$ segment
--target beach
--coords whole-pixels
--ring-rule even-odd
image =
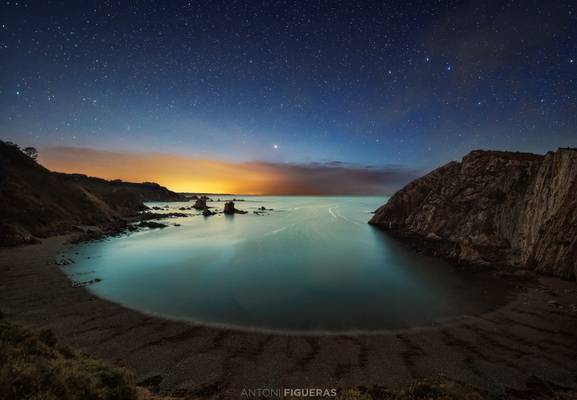
[[[0,310],[7,319],[34,329],[51,329],[62,343],[133,370],[140,385],[149,387],[153,392],[199,398],[239,398],[244,389],[269,388],[341,388],[382,386],[394,389],[403,387],[418,379],[442,376],[449,380],[501,394],[540,390],[539,386],[577,389],[577,334],[574,328],[577,323],[577,288],[575,283],[541,276],[534,282],[519,281],[520,288],[506,305],[479,316],[466,316],[445,324],[434,326],[363,335],[289,335],[223,329],[170,320],[138,312],[96,297],[84,288],[74,286],[55,261],[67,245],[70,235],[44,239],[40,244],[0,250]]]

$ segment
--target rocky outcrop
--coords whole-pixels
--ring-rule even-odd
[[[206,199],[202,198],[198,198],[193,206],[193,208],[199,210],[204,210],[206,207],[207,209]]]
[[[240,214],[245,214],[248,212],[246,211],[242,211],[235,208],[235,205],[233,201],[229,201],[225,203],[223,212],[227,215]]]
[[[216,212],[211,211],[208,207],[205,207],[202,213],[202,215],[206,217],[216,215]]]
[[[183,200],[182,196],[156,184],[149,183],[141,184],[118,181],[108,181],[83,175],[55,173],[48,170],[22,152],[17,146],[0,141],[0,247],[33,243],[39,238],[66,233],[77,230],[83,226],[110,226],[120,223],[126,217],[134,216],[144,209],[143,201],[162,201]]]
[[[525,153],[486,151],[474,151],[465,156],[461,162],[452,162],[414,181],[399,191],[383,206],[377,210],[369,223],[379,227],[398,237],[409,238],[439,255],[461,262],[480,264],[506,265],[518,268],[526,268],[568,279],[575,279],[577,275],[577,149],[564,149],[543,156]]]
[[[137,225],[142,228],[159,229],[163,229],[167,227],[168,225],[161,223],[153,221],[142,221]]]

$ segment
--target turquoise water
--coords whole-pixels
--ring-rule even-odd
[[[237,208],[249,211],[246,215],[201,217],[196,211],[178,211],[193,203],[169,203],[170,210],[195,214],[189,217],[163,220],[171,226],[162,230],[146,230],[127,236],[91,243],[74,248],[67,254],[76,262],[65,269],[73,280],[85,281],[98,277],[101,281],[88,287],[97,295],[135,309],[168,317],[239,328],[305,332],[318,331],[371,331],[428,325],[464,315],[482,312],[495,306],[504,296],[500,284],[478,276],[465,275],[440,261],[410,253],[381,232],[367,224],[371,212],[388,200],[382,197],[243,197],[244,201],[236,203]],[[255,215],[253,211],[262,206],[274,209],[264,216]],[[221,210],[224,202],[209,203]],[[148,206],[163,206],[168,203],[149,203]]]

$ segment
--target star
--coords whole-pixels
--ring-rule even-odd
[[[575,94],[566,88],[574,83],[577,55],[574,46],[577,24],[565,24],[563,34],[553,35],[555,40],[534,41],[522,28],[528,17],[545,27],[557,21],[544,4],[532,9],[520,2],[510,2],[510,19],[500,21],[501,7],[496,1],[476,11],[452,1],[455,13],[471,20],[495,21],[494,30],[479,29],[475,24],[444,24],[448,12],[441,2],[429,2],[420,10],[403,1],[365,2],[351,14],[346,2],[328,2],[286,13],[284,2],[244,2],[214,0],[205,6],[188,0],[190,10],[181,14],[177,6],[165,8],[161,17],[152,1],[136,12],[127,2],[118,2],[114,14],[106,7],[70,9],[62,5],[52,8],[50,22],[46,24],[42,2],[4,0],[10,4],[10,20],[0,19],[0,52],[8,61],[2,73],[13,78],[0,89],[0,119],[10,120],[15,142],[27,143],[34,133],[42,138],[37,144],[71,140],[70,125],[78,141],[105,149],[116,149],[122,133],[139,145],[137,151],[162,150],[194,156],[196,152],[242,161],[263,155],[294,163],[336,157],[355,163],[387,163],[397,157],[401,164],[426,163],[429,168],[454,157],[452,139],[467,148],[479,146],[517,149],[517,143],[507,138],[493,139],[494,124],[502,123],[524,141],[521,145],[545,152],[562,144],[577,145],[573,130]],[[446,132],[440,121],[450,121],[456,132],[475,130],[482,133],[447,136],[448,146],[433,146],[431,158],[425,158],[427,147]],[[532,42],[521,57],[510,57],[498,47],[500,38],[505,44],[520,39]],[[252,133],[238,138],[242,151],[218,144],[228,136],[227,127]],[[126,24],[106,24],[117,13],[126,17]],[[544,138],[537,133],[545,126],[556,133]],[[534,76],[546,78],[546,84],[534,84]],[[190,125],[196,142],[189,147]],[[340,26],[342,21],[353,21],[349,26]],[[227,8],[226,15],[221,15],[219,8]],[[253,145],[262,150],[253,155]],[[24,22],[31,29],[19,29]],[[386,15],[386,23],[377,22]],[[65,139],[57,138],[65,130]],[[13,6],[18,1],[22,11]]]

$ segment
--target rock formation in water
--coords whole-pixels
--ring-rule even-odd
[[[141,184],[118,181],[110,181],[78,174],[67,174],[51,172],[22,152],[17,146],[0,141],[0,246],[9,246],[34,242],[39,238],[75,231],[80,226],[111,226],[123,221],[124,217],[135,215],[145,208],[143,201],[180,201],[185,200],[182,196],[154,183],[145,183]]]
[[[193,204],[193,208],[199,210],[203,210],[207,208],[206,199],[204,198],[197,198],[194,205]]]
[[[229,201],[225,203],[223,212],[227,215],[240,214],[245,214],[248,212],[246,211],[242,211],[235,208],[235,205],[233,201]]]
[[[163,229],[167,227],[168,225],[161,223],[153,221],[142,221],[137,225],[142,228],[159,229]]]
[[[377,210],[369,223],[377,226],[397,237],[410,239],[418,246],[425,248],[440,256],[467,263],[501,265],[530,269],[543,273],[569,279],[577,278],[577,149],[563,148],[543,156],[534,154],[490,151],[474,151],[465,156],[461,162],[451,162],[412,182],[399,191],[384,205]]]
[[[205,207],[202,213],[202,215],[206,217],[216,215],[216,212],[211,211],[208,207]]]

